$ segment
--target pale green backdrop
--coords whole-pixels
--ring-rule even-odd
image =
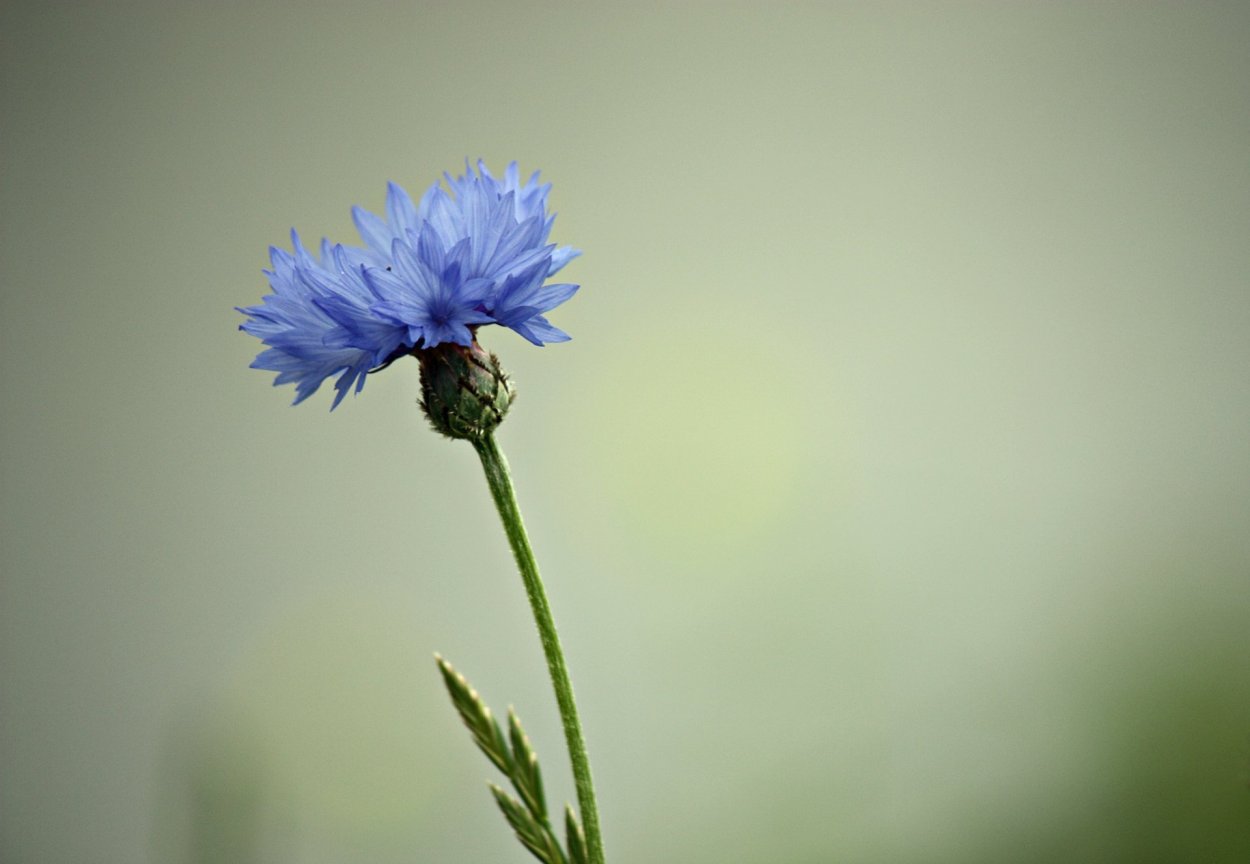
[[[380,208],[389,178],[418,191],[467,157],[544,169],[559,216],[553,238],[586,251],[566,272],[584,289],[553,317],[575,340],[539,351],[506,331],[482,334],[518,379],[521,396],[501,433],[563,632],[586,721],[611,864],[1052,864],[1239,864],[1250,859],[1250,10],[1241,3],[444,4],[8,3],[0,14],[0,497],[0,859],[6,864],[526,862],[484,788],[491,772],[451,713],[430,657],[439,649],[466,671],[498,711],[514,703],[532,732],[557,801],[571,796],[557,721],[527,608],[471,449],[428,433],[416,409],[417,364],[397,363],[331,415],[326,393],[299,407],[247,365],[258,348],[231,307],[259,301],[267,250],[296,225],[308,238],[351,239],[350,205]]]

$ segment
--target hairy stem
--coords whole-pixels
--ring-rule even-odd
[[[472,441],[481,460],[490,489],[522,577],[543,648],[561,717],[574,778],[591,864],[604,864],[598,816],[589,762],[571,684],[551,611],[520,513],[506,460],[491,433]]]

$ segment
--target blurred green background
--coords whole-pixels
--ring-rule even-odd
[[[259,347],[231,307],[258,302],[268,244],[285,244],[288,229],[350,241],[352,203],[379,210],[391,178],[417,192],[468,157],[543,169],[558,216],[553,239],[586,250],[565,272],[583,291],[553,317],[575,340],[539,351],[506,331],[482,334],[518,379],[521,395],[502,433],[579,689],[612,862],[909,864],[988,862],[1248,862],[1250,853],[1250,7],[1243,3],[595,4],[5,3],[0,14],[0,330],[3,336],[0,562],[0,859],[7,863],[484,862],[529,860],[499,818],[483,783],[492,773],[452,714],[430,656],[438,649],[464,670],[499,712],[515,703],[543,758],[553,799],[571,798],[558,723],[527,607],[471,448],[433,436],[416,411],[417,364],[397,363],[331,416],[326,392],[297,408],[248,364]]]

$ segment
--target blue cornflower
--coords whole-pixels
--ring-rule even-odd
[[[292,230],[293,254],[271,247],[272,270],[265,271],[272,290],[259,305],[238,310],[250,318],[239,328],[261,339],[268,346],[251,366],[278,372],[275,384],[296,383],[298,404],[317,390],[323,380],[336,374],[334,408],[352,387],[359,393],[367,373],[405,354],[449,343],[469,347],[478,326],[497,322],[537,345],[570,339],[543,315],[574,295],[578,285],[543,283],[581,252],[547,243],[554,218],[545,207],[551,184],[538,184],[537,172],[522,185],[515,162],[509,165],[502,180],[494,178],[479,160],[476,173],[467,165],[464,177],[444,175],[449,192],[437,181],[415,206],[403,188],[389,183],[385,219],[356,207],[352,216],[365,243],[364,248],[331,244],[323,239],[319,257],[308,253]]]

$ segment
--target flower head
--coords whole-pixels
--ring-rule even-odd
[[[539,184],[537,172],[522,185],[515,162],[496,180],[479,161],[476,172],[467,163],[465,175],[433,184],[417,205],[399,185],[389,184],[385,219],[356,206],[352,216],[365,245],[359,248],[322,242],[319,257],[308,252],[292,231],[293,253],[271,248],[272,270],[265,271],[272,290],[259,305],[238,309],[250,319],[239,327],[268,345],[251,366],[278,372],[275,384],[296,383],[298,404],[314,392],[326,378],[336,375],[334,408],[352,387],[359,393],[368,372],[406,353],[418,353],[446,343],[470,347],[477,327],[491,323],[508,327],[536,345],[568,340],[569,336],[546,320],[545,314],[574,295],[578,285],[544,283],[580,252],[547,242],[555,215],[546,213],[549,184]]]

